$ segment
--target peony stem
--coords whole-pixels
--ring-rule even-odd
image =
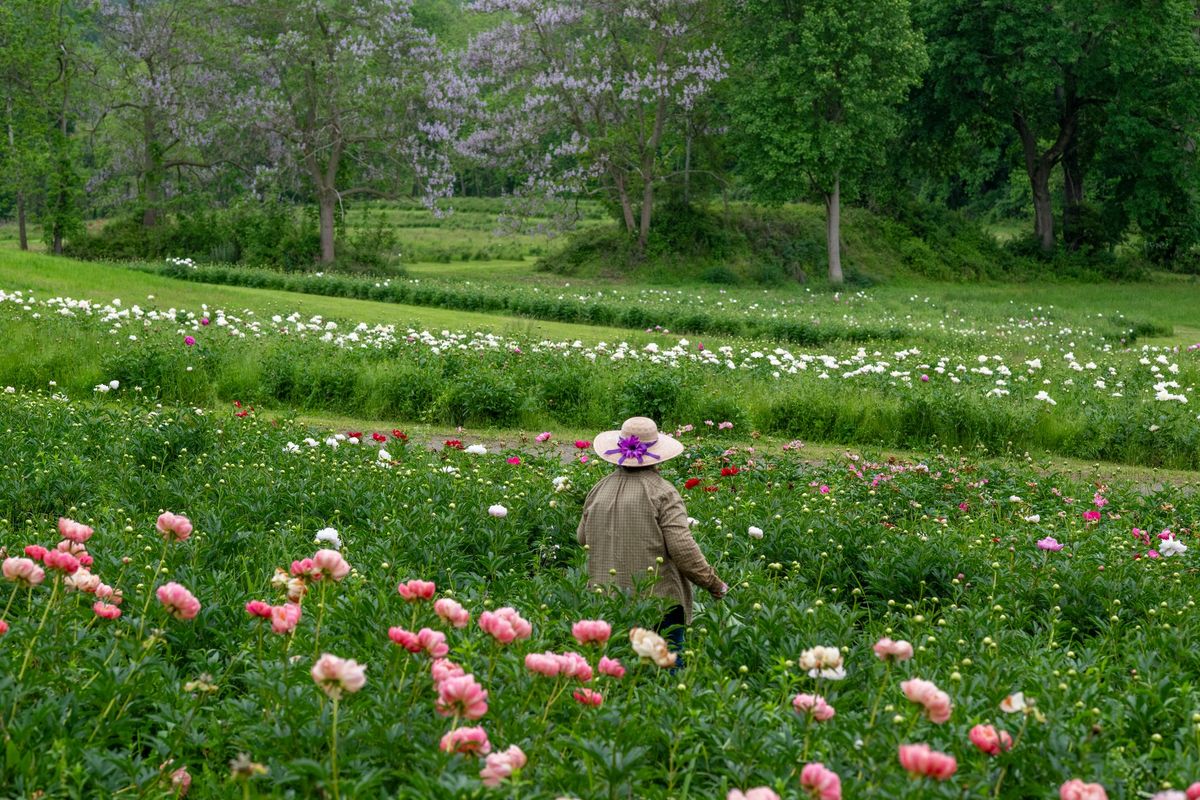
[[[339,696],[334,693],[332,711],[331,740],[332,793],[335,800],[339,800],[337,752],[337,734],[339,702]]]

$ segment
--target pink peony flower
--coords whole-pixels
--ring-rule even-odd
[[[946,780],[954,775],[957,769],[957,763],[954,757],[931,749],[927,744],[904,744],[899,746],[899,760],[903,768],[915,777],[929,777],[939,780]]]
[[[58,570],[69,576],[79,569],[81,565],[80,560],[75,556],[61,550],[48,550],[43,559],[43,563],[46,568]]]
[[[930,377],[926,374],[922,374],[920,377],[920,381],[924,383],[928,383],[930,381]]]
[[[96,588],[95,593],[96,599],[107,601],[119,606],[123,601],[123,594],[120,590],[101,582]]]
[[[94,533],[93,529],[90,527],[66,518],[60,517],[58,520],[58,529],[61,536],[79,544],[85,543]]]
[[[156,592],[158,599],[166,609],[170,613],[178,619],[187,621],[195,618],[200,611],[201,605],[191,592],[183,586],[175,582],[169,582],[159,587]]]
[[[5,579],[19,584],[23,586],[31,586],[41,584],[45,577],[45,571],[32,558],[10,557],[4,560],[0,569]]]
[[[193,530],[192,524],[187,517],[169,512],[165,512],[157,518],[156,527],[163,536],[165,540],[182,542],[189,538]]]
[[[949,696],[938,688],[931,682],[915,678],[901,683],[901,687],[908,699],[913,702],[923,705],[931,721],[937,724],[943,724],[949,720],[952,712],[952,705]]]
[[[337,550],[329,549],[321,549],[316,552],[311,560],[315,574],[314,579],[328,578],[339,582],[345,578],[351,570],[349,563],[345,560]]]
[[[597,669],[600,674],[618,679],[623,678],[625,674],[625,669],[619,660],[613,659],[606,657],[602,657],[599,662]]]
[[[842,800],[840,777],[835,772],[827,768],[821,762],[806,764],[800,773],[800,783],[802,788],[806,790],[811,797],[820,800]]]
[[[1185,793],[1187,800],[1200,800],[1200,782],[1197,782],[1190,785],[1187,789]]]
[[[998,731],[993,726],[979,724],[971,728],[969,732],[969,740],[983,753],[994,756],[1011,749],[1013,744],[1011,736],[1005,731]]]
[[[181,798],[187,795],[191,785],[192,779],[186,767],[181,767],[170,774],[170,779],[171,785],[176,794],[176,797]]]
[[[593,671],[587,660],[580,654],[573,652],[565,652],[558,657],[560,664],[560,674],[566,677],[572,677],[582,682],[587,682],[593,679]]]
[[[535,438],[535,441],[539,443],[543,443],[550,440],[552,436],[551,432],[546,431],[538,434]]]
[[[69,590],[77,591],[85,593],[94,593],[101,584],[99,576],[95,575],[85,568],[81,566],[78,570],[64,578],[64,586]]]
[[[425,600],[431,600],[436,592],[436,587],[433,582],[416,579],[412,579],[404,583],[398,584],[397,591],[404,600],[411,602]]]
[[[879,659],[886,661],[892,660],[899,661],[905,661],[911,659],[914,653],[913,647],[909,642],[901,640],[897,641],[884,637],[873,646],[874,652]]]
[[[446,637],[444,633],[427,628],[422,628],[417,635],[417,640],[420,647],[423,650],[431,657],[436,659],[445,657],[449,651],[449,647],[446,641]]]
[[[521,464],[521,459],[517,456],[513,456],[506,459],[507,463],[511,465],[518,466]]]
[[[533,673],[547,677],[557,677],[560,672],[562,666],[558,655],[551,652],[544,653],[533,653],[526,655],[524,664],[527,670]]]
[[[611,625],[607,622],[600,620],[582,620],[572,625],[572,635],[582,646],[592,642],[603,646],[611,636]]]
[[[483,716],[488,710],[487,698],[488,694],[475,680],[471,674],[454,677],[450,677],[438,683],[437,711],[444,716],[460,716],[470,720],[476,720]]]
[[[449,754],[475,754],[484,755],[490,752],[491,746],[485,730],[481,727],[461,727],[450,731],[442,737],[439,748]]]
[[[95,615],[101,618],[109,620],[114,620],[120,617],[122,613],[120,607],[98,600],[93,603],[92,609]]]
[[[603,702],[603,698],[600,693],[588,688],[582,688],[574,691],[573,696],[575,700],[583,705],[597,707],[601,706]]]
[[[458,665],[446,658],[432,660],[430,671],[435,684],[439,684],[450,678],[463,676],[466,672]]]
[[[4,620],[0,619],[0,636],[5,635],[9,631],[9,627],[8,623]]]
[[[727,795],[726,800],[781,800],[780,796],[775,792],[766,786],[749,789],[744,792],[736,789],[730,790]]]
[[[466,627],[470,620],[470,614],[461,604],[450,598],[441,598],[434,602],[434,611],[441,619],[460,629]]]
[[[302,616],[302,607],[297,603],[289,602],[282,605],[270,607],[270,618],[273,632],[283,635],[292,633]]]
[[[24,548],[25,555],[35,561],[42,562],[45,556],[48,552],[46,548],[39,545],[29,545]]]
[[[270,619],[272,615],[272,609],[271,605],[263,601],[257,600],[252,600],[245,605],[245,609],[248,614],[265,619]]]
[[[585,440],[576,440],[574,444],[576,448],[581,450],[585,450],[591,447],[591,441]]]
[[[192,336],[188,335],[184,337],[184,344],[189,347],[194,346],[197,340]]]
[[[311,669],[311,675],[315,683],[330,697],[336,699],[340,697],[343,692],[354,693],[360,690],[364,685],[366,680],[365,671],[366,667],[351,659],[344,659],[325,652],[314,664]]]
[[[1094,783],[1085,783],[1078,779],[1071,779],[1060,786],[1060,800],[1107,800],[1107,795],[1103,785]]]
[[[822,697],[811,694],[798,694],[793,699],[792,703],[796,713],[809,715],[818,722],[824,722],[835,717],[835,709]]]
[[[398,646],[402,647],[412,653],[419,653],[423,648],[418,639],[418,635],[398,626],[388,628],[388,637]]]
[[[819,488],[819,492],[822,494],[828,494],[831,490],[829,486],[822,484]]]
[[[1097,510],[1091,510],[1083,512],[1084,521],[1089,523],[1098,522],[1101,518],[1101,512]]]
[[[484,768],[480,772],[480,777],[484,786],[491,788],[498,786],[502,781],[525,766],[527,759],[522,750],[514,744],[504,751],[487,755]]]
[[[528,639],[533,631],[530,623],[523,619],[516,610],[510,607],[503,607],[494,612],[488,611],[483,612],[479,618],[479,626],[493,637],[499,644],[506,645],[517,639]]]
[[[1036,542],[1038,549],[1055,552],[1063,550],[1063,545],[1054,538],[1052,537],[1046,537]]]

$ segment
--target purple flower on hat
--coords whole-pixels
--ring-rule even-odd
[[[642,464],[646,456],[656,459],[660,459],[659,455],[647,451],[651,447],[657,443],[657,439],[643,443],[637,435],[631,435],[618,440],[616,448],[605,451],[603,455],[611,455],[620,454],[617,464],[622,465],[628,459],[636,459],[638,463]]]

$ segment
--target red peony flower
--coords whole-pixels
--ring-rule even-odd
[[[407,441],[408,437],[406,433],[401,430],[397,429],[393,429],[391,433],[394,440]]]
[[[576,448],[581,450],[590,448],[592,443],[587,440],[576,440],[574,444]]]
[[[450,449],[456,449],[460,450],[464,449],[463,445],[461,440],[455,439],[449,439],[444,441],[444,447]]]
[[[735,466],[727,467],[721,469],[721,475],[724,477],[736,476],[735,475],[739,474],[739,468]]]
[[[694,488],[702,482],[699,478],[690,478],[685,483],[685,488],[690,490]]]
[[[704,487],[703,491],[711,493],[711,492],[715,492],[719,490],[719,487],[714,485]]]

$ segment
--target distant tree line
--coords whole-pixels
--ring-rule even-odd
[[[1023,216],[1033,251],[1105,250],[1135,237],[1151,259],[1178,259],[1200,243],[1200,5],[1194,0],[459,0],[8,0],[0,5],[0,217],[16,220],[22,248],[35,221],[56,253],[95,216],[127,215],[152,230],[175,212],[268,198],[312,207],[321,263],[337,258],[338,218],[349,198],[421,197],[438,214],[458,195],[505,195],[504,223],[515,229],[571,226],[579,198],[600,198],[638,251],[646,245],[662,207],[698,205],[733,198],[775,203],[814,200],[826,206],[829,278],[841,281],[839,221],[842,202],[867,203],[884,210],[915,201],[996,216]]]

